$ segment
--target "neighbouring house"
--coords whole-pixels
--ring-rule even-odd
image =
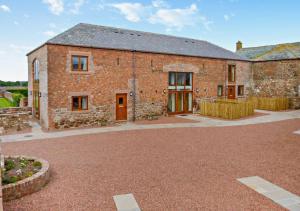
[[[200,101],[220,97],[232,99],[245,97],[253,92],[253,77],[252,73],[253,61],[243,55],[237,54],[205,41],[130,30],[108,27],[86,24],[79,24],[56,36],[34,50],[27,54],[28,58],[28,85],[29,95],[28,103],[33,109],[33,115],[40,120],[42,127],[46,129],[102,125],[117,121],[142,119],[157,115],[192,113],[197,108]]]
[[[236,53],[240,56],[250,60],[252,62],[253,84],[253,95],[258,96],[264,96],[268,97],[277,96],[282,96],[289,97],[291,104],[291,108],[300,108],[300,42],[295,43],[291,43],[247,48],[243,48],[242,44],[239,40],[236,45],[237,49]]]

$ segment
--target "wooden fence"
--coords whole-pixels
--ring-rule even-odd
[[[274,111],[287,110],[289,107],[289,100],[288,98],[280,97],[272,97],[274,98],[268,97],[270,98],[264,97],[251,97],[250,100],[251,101],[254,103],[254,107],[257,109]]]
[[[226,119],[238,119],[244,117],[249,116],[254,114],[254,105],[252,101],[247,101],[227,100],[218,100],[215,102],[208,102],[204,101],[200,103],[200,114],[202,115],[209,116],[218,117]]]

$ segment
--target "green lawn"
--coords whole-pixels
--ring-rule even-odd
[[[14,106],[13,103],[12,103],[8,100],[5,98],[0,98],[0,108],[13,107]]]

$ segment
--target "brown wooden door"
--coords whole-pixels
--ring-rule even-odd
[[[235,86],[228,86],[228,99],[235,99],[235,95],[236,97],[235,92]]]
[[[117,94],[116,97],[116,120],[127,120],[127,94]]]

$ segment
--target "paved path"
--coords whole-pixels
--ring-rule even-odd
[[[249,177],[237,179],[238,181],[252,189],[257,192],[272,200],[276,203],[289,210],[294,211],[299,211],[300,209],[300,197],[276,185],[271,183],[268,181],[258,176],[252,176],[250,177]]]
[[[97,128],[79,129],[73,130],[69,130],[54,132],[43,132],[36,123],[33,125],[33,129],[31,133],[13,135],[9,135],[0,137],[3,143],[4,142],[27,141],[30,140],[44,139],[64,137],[81,135],[102,133],[107,132],[112,132],[134,130],[152,129],[173,128],[210,127],[234,126],[245,125],[274,122],[285,120],[294,119],[300,118],[300,110],[284,112],[274,112],[268,111],[256,110],[257,112],[269,114],[265,115],[256,117],[240,120],[231,121],[198,116],[198,115],[177,116],[179,117],[197,121],[199,121],[194,123],[181,123],[159,124],[147,124],[143,125],[130,122],[118,126]]]

